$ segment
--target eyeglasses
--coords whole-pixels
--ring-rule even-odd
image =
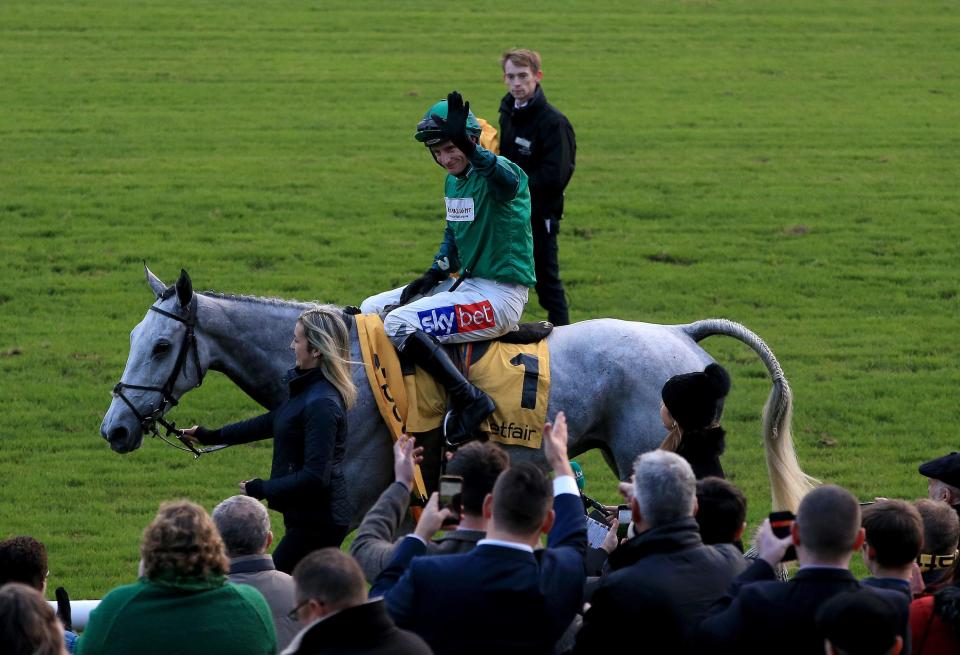
[[[322,607],[324,604],[323,602],[316,599],[312,599],[308,598],[298,603],[291,611],[287,613],[287,618],[293,621],[299,621],[299,611],[305,606],[311,602],[312,600]]]

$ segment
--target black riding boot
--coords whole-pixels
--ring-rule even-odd
[[[398,350],[412,359],[415,364],[427,372],[448,391],[452,400],[453,409],[446,414],[443,426],[444,439],[451,445],[456,446],[472,438],[477,426],[495,410],[495,404],[489,396],[469,382],[458,369],[440,345],[424,332],[417,330],[405,337]]]

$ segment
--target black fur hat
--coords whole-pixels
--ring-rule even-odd
[[[729,375],[724,368],[712,362],[704,371],[677,375],[669,379],[664,385],[662,391],[662,399],[670,414],[684,431],[703,429],[719,419],[722,413],[724,400],[730,389],[731,384]]]

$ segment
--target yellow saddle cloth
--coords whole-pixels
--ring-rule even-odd
[[[498,341],[461,344],[467,378],[495,401],[496,409],[481,427],[494,442],[540,449],[550,387],[549,349],[545,339],[533,344],[509,344]],[[380,316],[372,315],[355,315],[362,356],[367,374],[381,413],[395,439],[404,431],[411,433],[426,432],[440,427],[447,408],[445,389],[419,367],[415,367],[413,374],[404,375],[393,344],[385,334]]]

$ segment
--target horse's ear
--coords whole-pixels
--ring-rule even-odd
[[[192,282],[189,276],[185,270],[181,269],[180,277],[178,279],[175,286],[180,306],[186,308],[192,299],[193,295],[193,291]]]
[[[158,298],[162,295],[166,288],[166,286],[148,267],[144,261],[144,268],[146,277],[148,284],[153,292]]]

